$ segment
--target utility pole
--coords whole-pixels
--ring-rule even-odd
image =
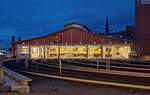
[[[58,53],[59,67],[59,72],[61,76],[62,74],[62,64],[60,54],[60,46],[57,48],[59,48]]]
[[[99,68],[99,58],[97,56],[97,68]]]
[[[60,71],[60,75],[62,75],[62,63],[60,57],[59,60],[59,66],[60,70],[58,71]]]
[[[110,59],[109,56],[106,60],[106,70],[110,70]]]

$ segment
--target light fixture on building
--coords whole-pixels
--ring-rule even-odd
[[[109,44],[112,45],[112,41],[109,41]]]
[[[65,42],[66,45],[69,43]]]
[[[127,44],[127,41],[123,42],[126,44]]]

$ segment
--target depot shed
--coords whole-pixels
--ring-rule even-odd
[[[131,44],[128,44],[128,42],[120,39],[111,38],[111,37],[102,36],[96,33],[91,31],[85,26],[78,24],[69,24],[65,26],[64,25],[64,29],[60,31],[49,34],[45,36],[35,38],[18,42],[14,43],[13,45],[12,52],[13,50],[13,55],[16,56],[23,58],[39,59],[40,58],[45,59],[64,58],[76,58],[74,59],[81,58],[104,58],[108,57],[115,58],[129,58],[129,54],[131,53]]]

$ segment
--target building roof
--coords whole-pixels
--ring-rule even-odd
[[[83,29],[85,31],[90,31],[90,29],[86,26],[81,24],[75,23],[71,23],[64,26],[65,30],[66,29],[73,27]]]
[[[89,30],[86,26],[80,24],[74,23],[70,23],[72,24],[65,25],[63,30],[57,31],[59,32],[54,32],[47,35],[38,37],[31,39],[21,41],[13,43],[15,44],[19,44],[24,42],[29,41],[35,40],[47,37],[54,35],[58,33],[66,31],[72,28],[82,29],[83,31],[89,33],[91,35],[95,35],[99,37],[111,39],[123,41],[127,41],[128,40],[124,40],[116,38],[109,37],[104,35],[100,35],[96,33]]]

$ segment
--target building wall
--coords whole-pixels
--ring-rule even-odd
[[[149,45],[150,39],[150,4],[141,4],[139,2],[136,8],[136,30],[135,34],[136,38],[136,49],[139,55],[139,56],[143,57],[146,56],[150,56],[150,43]]]
[[[124,44],[124,41],[122,40],[110,38],[108,37],[100,36],[88,31],[85,31],[82,29],[74,27],[70,27],[72,28],[65,29],[61,31],[48,35],[44,37],[41,37],[33,39],[20,42],[17,43],[13,45],[14,54],[16,54],[17,46],[26,45],[43,45],[58,44]],[[57,43],[55,41],[55,37],[57,36],[61,36],[61,41]]]

